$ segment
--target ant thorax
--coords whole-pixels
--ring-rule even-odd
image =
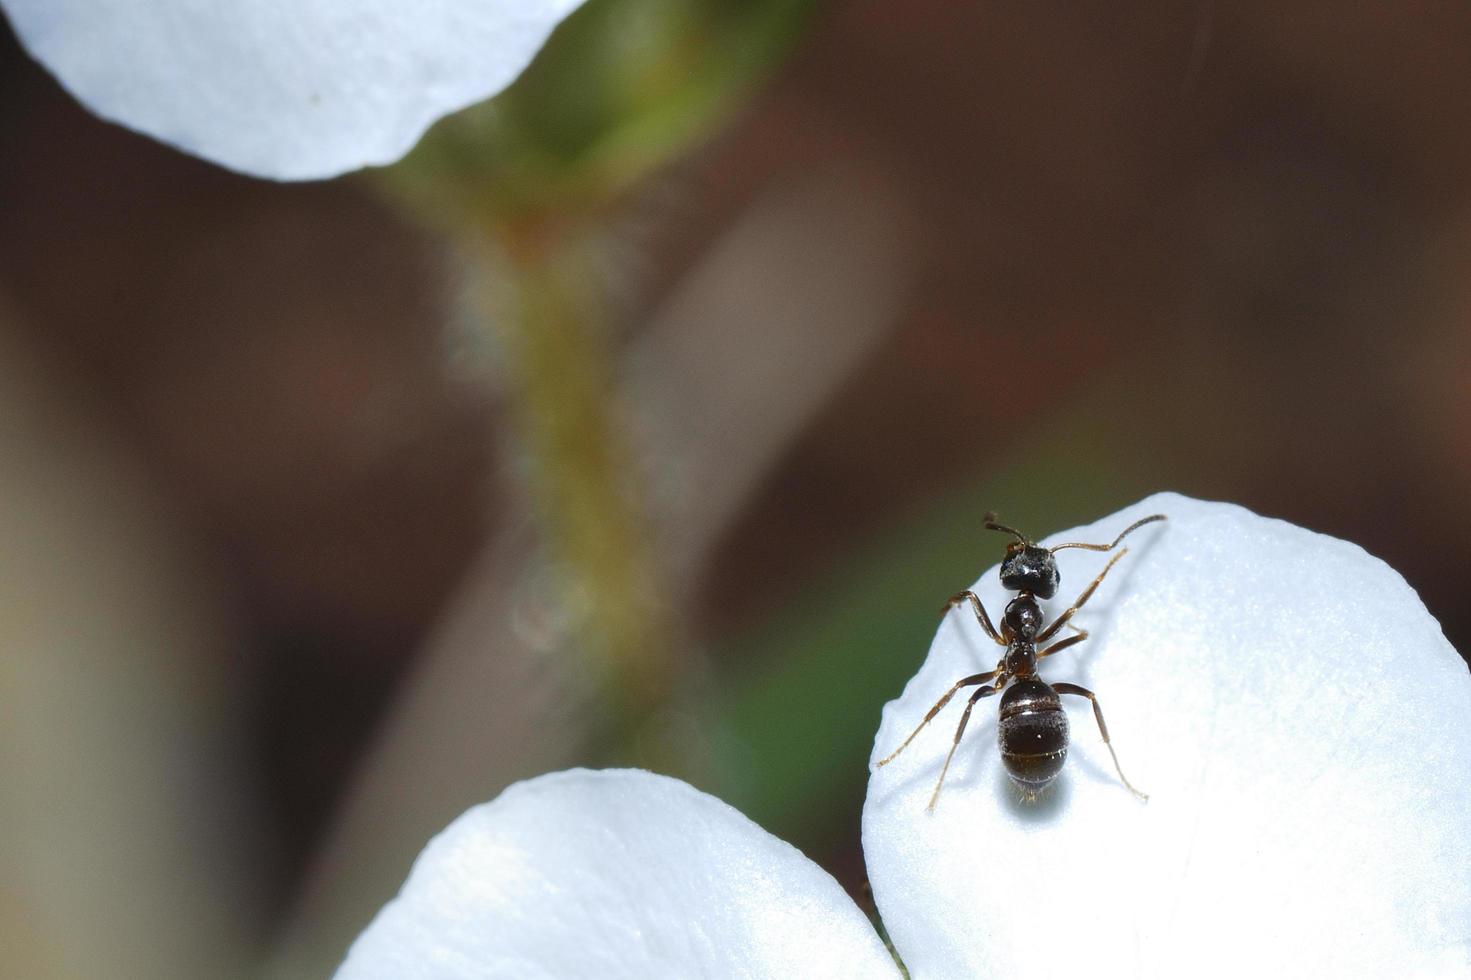
[[[1029,678],[1035,676],[1037,661],[1035,644],[1025,640],[1017,639],[1010,643],[1003,658],[1000,670],[1006,677],[1016,679]]]
[[[1002,638],[1009,643],[1019,639],[1030,643],[1042,627],[1044,619],[1043,612],[1031,593],[1023,593],[1015,598],[1007,605],[1002,618]]]

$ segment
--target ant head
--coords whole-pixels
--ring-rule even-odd
[[[1007,545],[1007,555],[1001,564],[1000,575],[1003,586],[1011,591],[1032,593],[1043,599],[1053,598],[1061,580],[1052,551],[1034,544],[1017,530],[995,522],[995,514],[988,513],[985,517],[985,527],[1010,534],[1016,539]]]
[[[1007,557],[1001,563],[1000,576],[1003,586],[1010,591],[1031,593],[1043,599],[1050,599],[1055,595],[1060,581],[1060,576],[1055,558],[1051,551],[1042,547],[1028,544],[1019,548],[1009,548]]]

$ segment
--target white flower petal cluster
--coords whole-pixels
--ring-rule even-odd
[[[436,119],[496,94],[520,74],[559,22],[580,5],[581,0],[238,0],[226,3],[183,0],[0,0],[24,46],[82,103],[101,116],[226,167],[255,176],[287,180],[326,178],[368,165],[391,163],[405,154]]]
[[[728,805],[677,780],[637,770],[572,770],[517,783],[494,801],[468,811],[428,844],[398,897],[384,908],[353,946],[336,980],[431,980],[591,978],[602,980],[697,977],[796,977],[838,980],[899,977],[892,959],[862,913],[827,872]]]
[[[1094,524],[1043,540],[1107,542],[1137,518],[1160,511],[1170,518],[1131,535],[1127,554],[1075,620],[1091,637],[1042,663],[1043,680],[1076,682],[1099,694],[1121,762],[1151,800],[1142,804],[1119,783],[1086,701],[1071,698],[1072,753],[1058,785],[1028,803],[1006,778],[995,748],[995,700],[980,701],[935,811],[925,809],[963,707],[957,697],[893,763],[873,772],[863,818],[865,855],[875,896],[891,939],[915,980],[981,978],[1415,977],[1442,980],[1471,977],[1471,675],[1402,578],[1358,547],[1228,506],[1161,494]],[[865,918],[827,874],[728,806],[675,780],[634,771],[572,772],[531,779],[465,815],[427,847],[404,888],[354,944],[337,980],[467,980],[472,977],[893,977],[899,974]],[[954,680],[994,667],[999,652],[964,606],[947,614],[921,671],[884,713],[873,759],[892,752]],[[1046,611],[1056,617],[1109,557],[1071,550],[1059,556],[1064,585]],[[996,619],[1007,601],[993,568],[975,586]]]
[[[1226,505],[1164,494],[1040,542],[1106,542],[1143,515],[1165,513],[1170,520],[1142,527],[1123,542],[1130,550],[1074,620],[1091,637],[1039,665],[1043,681],[1077,683],[1098,695],[1123,770],[1151,798],[1143,804],[1119,783],[1086,699],[1068,697],[1072,748],[1059,784],[1035,804],[1025,804],[1004,773],[996,744],[996,700],[980,701],[933,814],[925,809],[963,706],[958,696],[896,760],[872,774],[863,819],[864,852],[876,902],[892,939],[915,978],[1008,977],[1170,978],[1333,977],[1338,980],[1471,977],[1471,675],[1414,592],[1395,571],[1357,546]],[[956,679],[994,667],[999,651],[966,607],[947,614],[921,670],[883,714],[872,758],[890,753]],[[1069,549],[1058,554],[1063,584],[1045,608],[1050,622],[1096,576],[1110,556]],[[995,618],[1008,601],[993,568],[973,586]]]

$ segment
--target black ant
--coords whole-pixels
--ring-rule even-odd
[[[1037,677],[1037,661],[1082,642],[1089,634],[1070,623],[1071,617],[1088,601],[1110,570],[1129,550],[1119,551],[1068,609],[1046,627],[1038,599],[1052,599],[1061,580],[1054,553],[1069,547],[1102,552],[1112,551],[1125,537],[1143,525],[1167,519],[1162,513],[1148,516],[1127,527],[1111,544],[1065,543],[1049,549],[1036,545],[1015,529],[996,523],[994,514],[987,513],[984,527],[1014,536],[999,570],[1003,587],[1019,594],[1006,605],[999,634],[975,592],[965,590],[949,598],[945,611],[968,600],[983,631],[1006,651],[994,670],[962,678],[930,709],[921,723],[892,754],[877,763],[881,768],[898,756],[961,688],[980,685],[967,702],[927,810],[934,808],[950,764],[976,702],[1006,689],[999,706],[998,740],[1003,763],[1009,775],[1030,801],[1049,786],[1061,771],[1067,754],[1069,725],[1059,697],[1060,693],[1086,697],[1092,704],[1097,724],[1123,784],[1141,800],[1149,799],[1125,778],[1112,746],[1097,697],[1087,689],[1071,683],[1048,684]],[[1066,624],[1076,633],[1043,647]]]

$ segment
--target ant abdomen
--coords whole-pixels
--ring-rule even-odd
[[[1017,681],[1004,691],[999,708],[998,740],[1003,763],[1010,776],[1030,796],[1045,789],[1062,770],[1068,750],[1069,724],[1058,694],[1047,683],[1035,678]]]

